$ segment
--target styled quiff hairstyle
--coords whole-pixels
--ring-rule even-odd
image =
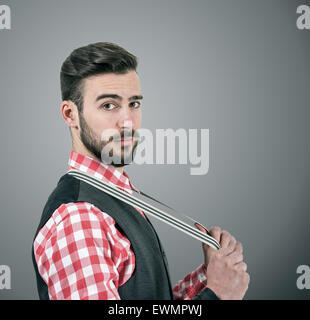
[[[131,70],[136,71],[138,61],[136,56],[135,56],[116,44],[107,42],[99,42],[75,49],[67,58],[62,65],[60,75],[62,100],[70,100],[75,103],[80,113],[83,111],[83,80],[88,77],[93,75],[109,73],[124,74]]]

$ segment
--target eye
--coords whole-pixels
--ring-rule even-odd
[[[115,104],[111,103],[105,103],[107,104],[103,104],[102,107],[103,109],[107,110],[111,110],[116,108],[117,106]]]
[[[141,103],[137,101],[133,101],[135,102],[130,103],[130,106],[134,108],[139,108],[141,105]]]

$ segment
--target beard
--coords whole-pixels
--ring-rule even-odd
[[[98,159],[102,162],[106,164],[110,164],[115,167],[122,167],[131,163],[132,163],[134,157],[134,153],[138,144],[138,139],[135,139],[132,144],[126,146],[122,146],[121,143],[117,143],[117,146],[113,147],[107,145],[110,143],[114,143],[115,140],[129,136],[133,137],[137,137],[138,132],[133,131],[135,130],[126,131],[122,131],[117,137],[111,136],[107,141],[103,141],[99,139],[92,129],[90,128],[81,112],[79,112],[80,128],[81,128],[80,135],[81,140],[85,147],[90,152]],[[116,157],[117,161],[114,160]]]

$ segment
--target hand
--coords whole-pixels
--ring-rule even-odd
[[[220,249],[211,256],[207,269],[207,285],[220,299],[227,300],[242,300],[248,288],[250,278],[248,273],[246,273],[247,265],[241,260],[243,259],[242,254],[238,248],[234,250],[230,244],[228,247]]]
[[[218,227],[213,227],[207,232],[206,229],[197,223],[194,225],[201,231],[205,233],[208,233],[220,243],[221,248],[217,250],[203,243],[204,263],[207,270],[207,286],[221,299],[242,299],[248,287],[249,281],[249,276],[246,272],[247,266],[243,261],[243,249],[241,243],[236,241],[236,239],[228,232]]]
[[[234,237],[230,235],[231,234],[226,231],[222,231],[220,227],[212,227],[208,232],[204,227],[197,223],[195,223],[196,228],[205,233],[210,235],[218,241],[221,247],[222,248],[223,248],[227,247],[232,241],[231,245],[236,244],[236,241]],[[211,255],[217,251],[217,250],[202,242],[202,246],[204,255],[204,264],[206,268],[207,268]]]
[[[236,239],[228,232],[224,230],[222,232],[221,228],[216,226],[211,228],[208,232],[204,227],[197,223],[195,223],[195,226],[202,232],[210,235],[218,241],[221,247],[222,248],[226,248],[229,246],[234,248],[238,246],[238,250],[242,253],[243,249],[241,243],[236,241]],[[217,251],[217,250],[204,243],[203,242],[202,246],[204,254],[204,264],[206,268],[207,268],[211,255]]]

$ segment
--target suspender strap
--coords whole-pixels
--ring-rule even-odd
[[[84,172],[77,170],[69,170],[68,173],[78,179],[85,182],[110,195],[128,204],[141,210],[146,213],[177,229],[202,242],[207,244],[217,250],[221,247],[218,242],[214,238],[209,235],[202,232],[186,223],[163,211],[119,189],[110,183],[104,182]],[[144,196],[146,194],[140,193]],[[158,201],[153,198],[153,200]]]

